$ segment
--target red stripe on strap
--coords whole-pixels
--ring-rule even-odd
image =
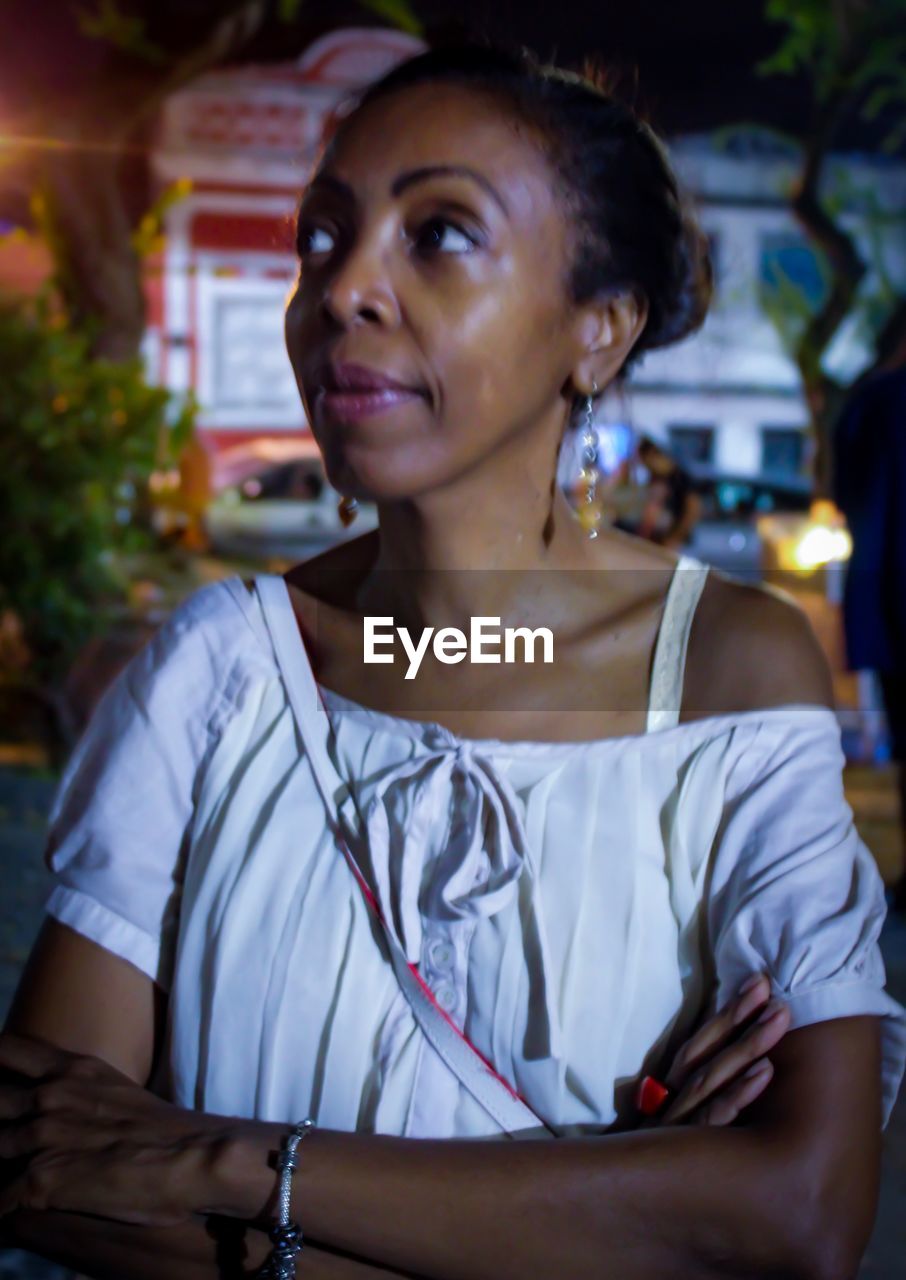
[[[506,1079],[499,1074],[485,1056],[479,1051],[439,1004],[430,988],[425,982],[414,963],[409,963],[408,966],[423,992],[455,1033],[481,1061],[489,1073],[501,1083],[513,1097],[525,1103],[524,1098],[513,1088]]]

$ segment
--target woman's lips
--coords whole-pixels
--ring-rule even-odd
[[[345,390],[322,389],[318,398],[319,408],[324,415],[337,422],[356,422],[364,418],[388,412],[413,401],[423,399],[422,393],[413,389],[398,387],[364,388]]]

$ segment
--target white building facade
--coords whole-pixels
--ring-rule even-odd
[[[607,408],[609,413],[627,416],[637,430],[654,437],[693,467],[706,473],[792,480],[807,473],[809,462],[808,420],[797,369],[771,313],[772,302],[790,316],[801,305],[818,306],[827,286],[821,263],[789,208],[788,194],[797,175],[797,156],[765,134],[738,135],[735,147],[710,136],[680,138],[671,145],[671,155],[711,241],[717,284],[715,303],[701,331],[678,346],[647,354],[633,373],[625,403]],[[906,165],[879,157],[836,157],[829,166],[825,198],[842,206],[842,223],[852,235],[868,268],[858,295],[863,304],[840,330],[826,353],[827,372],[848,381],[870,362],[871,349],[862,325],[870,299],[906,289]]]

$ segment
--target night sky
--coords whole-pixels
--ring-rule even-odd
[[[409,0],[429,31],[457,26],[527,45],[538,55],[577,67],[589,55],[621,71],[621,90],[657,128],[669,134],[749,120],[805,133],[810,115],[810,92],[802,78],[772,77],[769,87],[756,73],[756,64],[775,49],[785,29],[763,18],[767,0],[567,0],[495,0]],[[102,45],[77,36],[71,16],[80,0],[4,0],[0,52],[0,110],[16,114],[26,101],[57,100],[86,91],[105,54]],[[295,30],[273,23],[251,48],[261,61],[294,57],[313,37],[332,27],[376,22],[363,7],[349,1],[304,0]],[[200,13],[210,13],[212,0],[119,0],[125,9],[145,12],[152,35],[171,45],[189,43]],[[845,149],[871,148],[879,129],[850,120],[838,143]]]
[[[633,0],[629,2],[568,0],[535,4],[506,0],[493,4],[470,1],[457,4],[426,0],[418,6],[426,21],[435,13],[442,19],[460,13],[477,29],[525,43],[542,57],[578,66],[588,55],[622,71],[623,88],[659,127],[672,131],[695,129],[750,116],[764,117],[764,88],[754,70],[755,63],[774,49],[780,29],[763,21],[763,0],[734,0],[717,4],[714,0]],[[780,108],[773,114],[777,124],[787,117]]]

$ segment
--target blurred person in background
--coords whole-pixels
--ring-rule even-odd
[[[666,547],[681,548],[687,544],[701,513],[701,500],[695,492],[690,475],[672,455],[645,436],[639,443],[638,455],[649,476],[647,492],[639,521],[633,531],[638,535]]]
[[[877,673],[888,725],[892,758],[896,765],[900,803],[901,859],[900,872],[891,886],[890,901],[894,910],[906,914],[906,364],[873,374],[863,382],[845,405],[834,435],[835,501],[846,517],[853,543],[844,590],[844,624],[848,664],[852,670],[872,670]]]

